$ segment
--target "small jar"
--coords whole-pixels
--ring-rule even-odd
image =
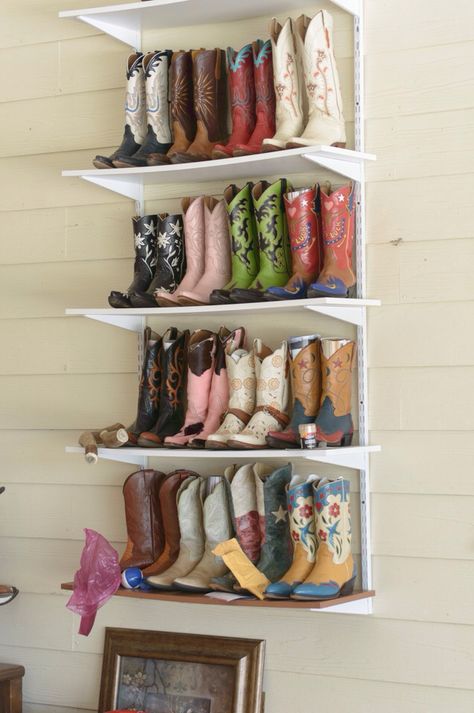
[[[303,424],[299,425],[299,429],[300,439],[301,448],[308,449],[317,449],[316,432],[316,423],[310,423],[308,424]]]

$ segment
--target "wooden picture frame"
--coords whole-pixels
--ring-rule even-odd
[[[261,713],[263,709],[263,669],[265,642],[261,640],[117,628],[106,628],[99,705],[99,713],[120,709],[131,710],[143,710],[147,713]]]

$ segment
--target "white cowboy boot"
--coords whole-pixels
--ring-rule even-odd
[[[309,108],[307,125],[301,136],[296,135],[289,139],[287,147],[297,147],[323,144],[344,147],[346,142],[345,126],[339,78],[334,55],[332,35],[333,19],[327,11],[321,10],[311,20],[302,14],[295,22],[295,35],[298,55],[303,64],[305,85]]]
[[[256,406],[255,412],[246,427],[235,437],[229,439],[228,446],[237,448],[250,449],[266,448],[266,437],[270,431],[277,431],[282,430],[288,425],[289,387],[288,351],[287,342],[283,341],[277,349],[261,361],[256,358],[256,373],[257,383]],[[259,350],[258,343],[254,349],[256,354]]]
[[[219,543],[230,539],[233,535],[233,530],[226,487],[223,479],[220,480],[204,501],[203,510],[203,515],[205,538],[205,545],[203,557],[197,565],[190,573],[183,577],[176,578],[173,585],[181,590],[200,592],[207,592],[212,590],[211,580],[214,577],[221,577],[227,573],[228,569],[221,558],[214,555],[212,551]]]
[[[170,50],[149,52],[144,58],[143,63],[145,76],[146,113],[147,133],[142,145],[133,156],[120,154],[113,162],[115,167],[136,167],[147,166],[147,158],[152,153],[156,154],[160,153],[166,154],[171,145],[172,139],[169,116],[168,85],[169,68],[172,54]]]
[[[114,169],[113,161],[119,156],[131,156],[136,153],[143,143],[147,132],[145,104],[145,75],[143,65],[143,54],[138,52],[130,55],[127,62],[127,87],[125,107],[125,128],[122,142],[118,149],[109,157],[98,155],[94,158],[93,165],[100,169]]]
[[[290,138],[301,134],[304,127],[304,119],[302,101],[305,94],[302,66],[297,62],[296,51],[291,18],[287,19],[283,26],[273,17],[270,30],[272,49],[275,94],[276,98],[276,134],[271,138],[264,139],[262,146],[262,151],[285,149]]]
[[[205,482],[203,478],[191,476],[183,482],[177,494],[177,502],[180,537],[180,549],[178,559],[163,573],[146,578],[147,583],[155,588],[163,590],[169,590],[173,588],[173,583],[176,578],[183,577],[193,570],[203,557],[204,551],[204,538],[202,501]]]
[[[206,441],[206,448],[226,448],[228,440],[242,431],[252,416],[255,407],[256,395],[255,362],[254,350],[248,351],[238,348],[232,355],[226,354],[226,367],[230,393],[228,407],[223,422],[217,431],[209,436]]]

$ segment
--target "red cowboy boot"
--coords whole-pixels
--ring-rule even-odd
[[[319,185],[311,188],[302,189],[286,193],[284,197],[285,209],[288,225],[292,265],[292,274],[287,284],[281,287],[275,286],[269,287],[265,293],[265,300],[281,300],[305,298],[310,284],[319,275],[322,265],[322,253],[320,195]]]
[[[263,139],[272,137],[275,132],[275,95],[273,81],[273,72],[271,40],[265,41],[258,40],[253,43],[254,75],[256,98],[256,124],[252,134],[246,143],[236,145],[232,155],[239,156],[261,153]]]
[[[317,280],[309,286],[307,293],[307,297],[349,297],[356,280],[352,267],[352,254],[354,235],[354,185],[350,183],[334,191],[329,196],[321,189],[322,234],[323,238],[324,266]]]
[[[247,44],[237,52],[232,47],[227,47],[228,81],[230,91],[232,122],[232,134],[226,144],[217,144],[212,153],[212,158],[217,159],[231,157],[237,144],[246,144],[250,137],[255,127],[256,118],[255,113],[255,88],[252,49],[252,44]]]

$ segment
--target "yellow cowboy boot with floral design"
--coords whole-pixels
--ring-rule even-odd
[[[314,486],[315,527],[318,546],[315,565],[303,584],[297,586],[290,597],[301,600],[323,600],[351,594],[353,590],[357,572],[351,552],[350,486],[349,481],[339,477],[336,481],[322,482]]]
[[[265,592],[266,597],[273,599],[284,599],[289,597],[293,590],[307,578],[314,566],[316,550],[313,491],[313,482],[320,479],[313,474],[307,478],[295,474],[287,488],[287,506],[290,528],[290,532],[294,549],[293,560],[291,566],[279,581],[269,585]]]

